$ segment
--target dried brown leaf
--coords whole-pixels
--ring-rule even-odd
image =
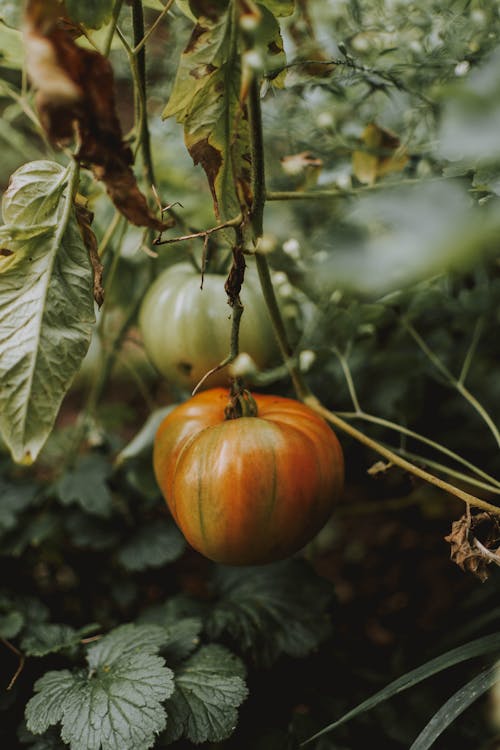
[[[82,48],[75,43],[72,32],[61,12],[60,4],[55,0],[28,0],[23,30],[28,75],[37,91],[36,102],[42,124],[52,142],[67,143],[76,136],[80,144],[78,156],[83,166],[91,168],[97,179],[103,181],[114,204],[131,223],[160,231],[173,224],[160,221],[150,210],[146,199],[139,189],[131,167],[133,160],[131,148],[124,142],[115,104],[113,71],[108,60],[98,52]]]
[[[485,512],[472,516],[466,514],[452,524],[452,532],[444,538],[451,545],[450,557],[463,571],[472,573],[483,582],[489,577],[487,567],[493,562],[500,565],[500,558],[498,554],[500,542],[500,521],[489,513]]]
[[[93,268],[94,280],[93,289],[94,299],[100,309],[104,301],[104,290],[102,282],[103,274],[103,267],[98,252],[97,241],[94,233],[91,228],[91,224],[93,219],[93,213],[84,206],[77,203],[75,207],[77,220],[84,244],[88,251],[90,260]]]

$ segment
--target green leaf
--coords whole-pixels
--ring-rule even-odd
[[[164,666],[164,660],[156,655],[164,637],[163,629],[152,626],[125,625],[116,629],[88,649],[87,656],[89,670],[73,672],[66,670],[48,672],[35,683],[35,696],[28,702],[25,713],[28,729],[35,734],[42,734],[50,726],[62,722],[61,737],[74,750],[135,750],[140,747],[146,750],[154,744],[156,734],[165,727],[166,716],[162,704],[174,691],[173,673]]]
[[[194,16],[190,8],[189,0],[176,0],[176,4],[181,12],[190,20],[196,24],[196,16]]]
[[[308,739],[306,744],[313,741],[359,715],[371,709],[395,695],[400,693],[410,688],[431,676],[462,662],[489,653],[500,652],[500,633],[495,633],[475,640],[442,654],[400,677],[372,696]]]
[[[16,637],[24,625],[25,619],[22,613],[18,611],[12,611],[5,614],[0,614],[0,638],[9,639]]]
[[[66,471],[56,483],[54,489],[58,498],[63,505],[78,503],[86,513],[108,518],[112,510],[112,496],[107,483],[112,471],[111,467],[105,457],[97,453],[93,453],[80,457],[72,468]]]
[[[2,209],[5,226],[1,227],[0,242],[11,254],[0,259],[0,379],[2,383],[0,394],[0,431],[16,461],[29,463],[36,459],[52,428],[62,399],[80,365],[89,345],[94,318],[93,273],[88,253],[83,243],[76,221],[68,181],[71,172],[52,162],[40,161],[28,163],[15,172],[2,201]]]
[[[22,17],[22,4],[17,0],[0,0],[0,20],[4,22],[8,26],[15,28],[20,28]]]
[[[497,49],[482,66],[473,69],[463,81],[446,91],[446,99],[444,103],[438,148],[439,155],[452,161],[467,159],[472,165],[477,160],[498,161],[500,150],[497,135],[500,125],[500,50]]]
[[[295,6],[295,0],[260,0],[260,4],[263,5],[276,16],[286,16],[290,15],[294,12]]]
[[[127,461],[147,453],[151,453],[155,437],[159,427],[167,415],[175,408],[176,404],[171,404],[170,406],[166,406],[161,409],[156,409],[148,418],[139,431],[125,447],[120,451],[115,460],[115,465],[120,466]]]
[[[127,445],[120,451],[115,460],[115,465],[119,466],[131,459],[135,458],[151,451],[156,433],[163,419],[177,406],[174,404],[156,410],[152,413],[139,431]]]
[[[399,187],[361,196],[354,207],[346,216],[352,223],[353,234],[350,239],[337,234],[328,227],[323,235],[316,238],[316,249],[328,252],[329,258],[311,266],[309,276],[311,284],[326,295],[341,285],[362,294],[384,294],[448,270],[463,270],[473,265],[491,249],[500,227],[498,212],[492,207],[471,204],[470,197],[460,185],[449,181],[423,183],[416,185]]]
[[[169,664],[176,663],[187,657],[199,644],[203,623],[201,617],[192,614],[187,616],[181,604],[179,608],[179,597],[174,597],[163,604],[154,606],[142,612],[139,618],[139,623],[155,624],[164,627],[166,632],[166,639],[161,653],[166,657]]]
[[[44,541],[52,536],[59,530],[60,524],[60,519],[58,514],[44,510],[31,517],[25,517],[22,524],[18,524],[14,530],[4,537],[1,548],[1,554],[19,557],[25,550],[29,546],[38,547]]]
[[[200,163],[207,175],[214,202],[215,213],[218,219],[227,220],[236,217],[243,207],[250,205],[250,142],[246,106],[240,100],[241,73],[240,56],[236,42],[238,30],[233,21],[232,3],[227,10],[211,13],[210,17],[200,16],[189,41],[181,57],[171,97],[163,113],[163,117],[175,116],[178,122],[184,125],[185,142],[195,164]]]
[[[496,663],[494,666],[482,672],[461,688],[447,701],[441,707],[432,718],[411,746],[410,750],[428,750],[453,721],[483,694],[500,680],[498,667]]]
[[[78,644],[84,637],[98,628],[96,624],[89,625],[81,629],[77,630],[65,624],[37,623],[39,624],[30,624],[21,641],[21,649],[27,656],[42,657],[50,653],[55,653]]]
[[[51,728],[41,737],[36,737],[23,726],[18,732],[19,741],[24,745],[28,745],[28,750],[64,750],[67,746],[62,743],[57,732]]]
[[[173,741],[184,735],[194,743],[223,741],[234,731],[237,720],[237,709],[246,698],[248,693],[244,680],[244,667],[238,659],[223,647],[213,644],[202,648],[187,660],[175,673],[175,692],[166,705],[168,717],[166,736],[168,741]]]
[[[286,65],[286,57],[279,24],[273,14],[265,7],[261,4],[260,9],[262,16],[260,22],[255,32],[254,47],[255,51],[261,54],[263,62],[263,72],[267,74],[273,71],[277,71]],[[283,87],[286,71],[283,71],[283,73],[272,78],[273,85],[279,87]]]
[[[84,3],[79,0],[64,0],[68,14],[75,23],[81,23],[90,28],[95,29],[99,28],[105,23],[110,20],[114,4],[114,0],[86,0]]]
[[[160,567],[179,558],[185,549],[186,544],[184,538],[175,525],[166,518],[142,526],[135,536],[119,551],[118,556],[119,561],[128,571],[140,571],[150,568]]]
[[[31,505],[37,493],[37,485],[26,483],[10,483],[0,477],[0,531],[12,529],[16,524],[18,515],[25,509]]]
[[[229,635],[236,647],[250,653],[256,661],[270,665],[282,652],[294,657],[302,657],[314,650],[329,634],[331,626],[326,610],[333,596],[332,587],[314,574],[311,569],[296,559],[270,566],[250,568],[218,568],[214,582],[215,591],[219,598],[207,617],[206,628],[210,638],[217,638],[224,634]]]
[[[3,68],[7,68],[18,71],[22,69],[24,56],[21,33],[15,29],[5,25],[0,20],[0,64]],[[36,152],[32,144],[27,144],[26,139],[22,139],[18,130],[13,128],[5,119],[2,123],[2,135],[13,132],[18,143],[24,140],[24,147],[23,158],[26,158],[27,154]]]
[[[118,544],[120,537],[119,531],[116,527],[116,522],[112,520],[105,522],[100,518],[94,516],[90,516],[79,510],[75,509],[68,517],[64,519],[65,527],[69,534],[74,545],[81,548],[88,548],[97,550],[108,549]]]

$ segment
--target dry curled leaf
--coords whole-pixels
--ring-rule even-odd
[[[352,165],[353,173],[360,182],[367,184],[374,184],[378,178],[392,172],[397,172],[402,170],[408,161],[408,155],[406,149],[400,145],[400,141],[396,135],[389,131],[380,127],[374,123],[369,123],[360,137],[364,145],[364,150],[354,151],[352,158]]]
[[[109,196],[122,214],[133,224],[161,230],[173,224],[160,221],[149,209],[145,198],[138,188],[131,166],[133,157],[130,147],[124,142],[115,106],[113,70],[107,58],[95,51],[82,48],[75,43],[73,34],[61,12],[60,3],[56,0],[28,0],[23,29],[28,74],[37,91],[36,102],[42,124],[51,141],[61,143],[71,141],[76,135],[80,144],[78,158],[84,166],[91,168],[96,178],[104,182]]]
[[[97,241],[94,233],[91,228],[91,224],[93,219],[93,213],[84,206],[77,202],[75,207],[76,209],[76,217],[84,244],[88,251],[93,270],[94,277],[93,292],[95,301],[100,309],[104,301],[104,290],[102,282],[103,274],[103,267],[98,252]]]
[[[380,460],[376,462],[369,468],[368,467],[367,473],[371,476],[377,476],[381,474],[384,474],[391,469],[394,465],[390,462],[385,462]]]
[[[289,176],[294,177],[299,180],[299,184],[295,185],[297,190],[305,190],[313,187],[317,182],[323,167],[323,162],[321,158],[317,157],[309,150],[294,154],[286,155],[280,159],[281,165],[284,172]]]
[[[473,516],[466,514],[452,524],[452,532],[444,538],[451,546],[450,558],[465,572],[471,572],[483,582],[489,577],[487,567],[493,562],[500,566],[500,523],[498,518],[484,511]]]

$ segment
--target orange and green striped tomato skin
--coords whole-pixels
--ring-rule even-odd
[[[285,558],[301,549],[323,526],[342,490],[344,473],[342,450],[334,433],[322,419],[301,403],[275,396],[257,395],[258,416],[224,420],[224,408],[229,397],[223,388],[200,394],[169,414],[160,427],[155,444],[154,461],[156,476],[174,518],[190,544],[210,559],[230,565],[262,564]]]

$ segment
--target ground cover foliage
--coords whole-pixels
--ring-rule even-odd
[[[370,746],[388,748],[497,748],[500,743],[498,562],[499,430],[500,379],[498,373],[500,190],[500,10],[488,0],[328,0],[147,0],[50,3],[0,0],[0,118],[2,211],[0,234],[0,740],[3,747],[33,750],[135,750],[170,747],[345,750]],[[264,567],[230,568],[213,564],[188,548],[161,499],[151,468],[152,438],[163,414],[189,394],[161,378],[146,359],[137,322],[140,302],[160,271],[180,260],[228,268],[234,242],[266,259],[290,340],[292,377],[281,364],[257,376],[257,387],[289,397],[304,379],[323,407],[376,442],[369,445],[338,429],[346,455],[345,496],[320,535],[296,558]],[[415,466],[468,494],[470,503],[422,479]],[[159,244],[183,235],[199,235],[177,243]]]

